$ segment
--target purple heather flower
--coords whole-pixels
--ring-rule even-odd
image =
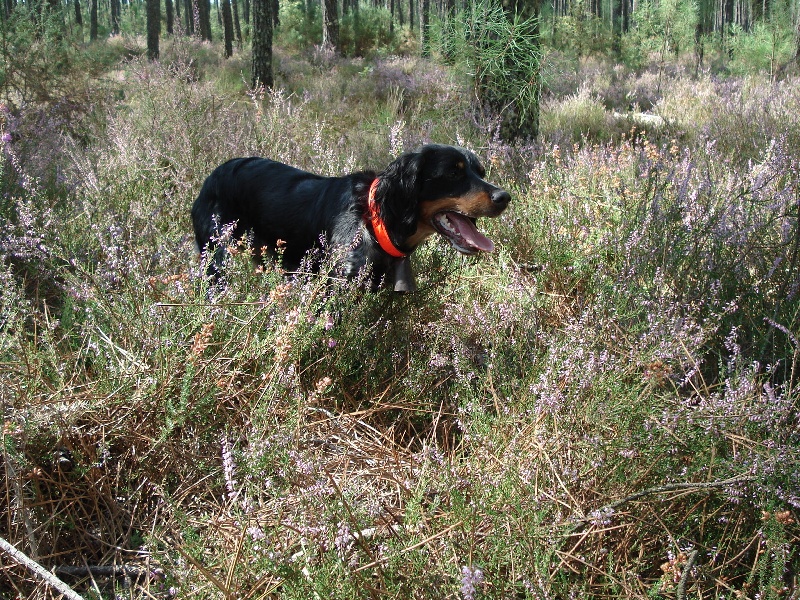
[[[462,567],[461,592],[464,600],[473,600],[476,596],[477,588],[484,582],[484,575],[482,570],[477,567],[471,567],[466,565]]]
[[[225,483],[229,498],[233,501],[237,496],[236,488],[237,483],[234,478],[235,472],[235,464],[232,449],[226,437],[223,436],[221,441],[222,451],[223,472]]]

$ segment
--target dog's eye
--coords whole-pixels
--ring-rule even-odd
[[[455,180],[460,179],[463,173],[463,170],[456,168],[455,168],[448,171],[447,176],[448,179]]]

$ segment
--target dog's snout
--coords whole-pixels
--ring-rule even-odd
[[[492,202],[496,205],[504,207],[510,202],[511,198],[510,194],[503,190],[497,190],[492,193],[491,198]]]

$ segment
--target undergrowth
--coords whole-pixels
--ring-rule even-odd
[[[424,60],[281,56],[283,89],[266,94],[218,82],[210,65],[184,60],[188,48],[175,45],[156,66],[132,59],[115,78],[119,99],[76,132],[57,123],[38,129],[27,108],[4,111],[0,253],[0,382],[4,475],[0,506],[0,535],[91,597],[172,598],[437,598],[700,597],[797,598],[798,436],[799,301],[797,97],[791,86],[756,80],[674,82],[648,97],[646,76],[620,73],[617,81],[662,105],[667,129],[606,132],[592,123],[614,119],[611,92],[564,90],[547,101],[586,127],[543,115],[543,140],[534,147],[508,147],[471,112],[459,80]],[[468,146],[484,158],[490,179],[513,192],[513,206],[499,219],[480,223],[498,245],[495,255],[461,258],[442,242],[430,241],[414,258],[420,291],[412,295],[368,294],[357,285],[307,274],[288,277],[271,263],[255,268],[246,245],[233,252],[224,290],[209,290],[192,242],[189,208],[206,174],[226,158],[257,153],[326,175],[384,166],[395,154],[430,140]],[[9,596],[55,598],[55,591],[3,558],[0,589]],[[102,565],[128,566],[116,576],[62,569]],[[763,98],[771,100],[759,119],[742,120]],[[689,86],[707,94],[694,101]]]

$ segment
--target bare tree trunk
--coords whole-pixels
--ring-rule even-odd
[[[422,54],[425,58],[430,55],[430,38],[429,26],[430,0],[422,0],[421,13],[421,18],[420,35],[422,43]]]
[[[254,88],[262,85],[270,89],[273,85],[272,54],[273,22],[272,11],[272,0],[253,0],[252,47],[252,84]]]
[[[120,0],[110,0],[111,25],[112,35],[120,35],[121,6]]]
[[[187,35],[193,36],[196,35],[199,30],[199,10],[197,7],[197,0],[183,0],[185,3],[185,11],[186,29]]]
[[[221,8],[224,37],[224,53],[226,58],[232,56],[233,50],[233,22],[231,5],[230,0],[221,0]]]
[[[98,0],[90,0],[90,40],[93,41],[97,40],[98,36],[98,8],[97,4]]]
[[[165,0],[166,24],[166,32],[171,36],[174,32],[174,17],[173,0]]]
[[[76,24],[82,27],[83,23],[81,9],[80,0],[74,0],[75,16]]]
[[[161,14],[160,11],[160,0],[146,0],[147,41],[147,54],[150,61],[159,59],[159,45],[160,23]]]
[[[231,0],[233,16],[234,28],[236,38],[237,42],[237,46],[241,48],[242,44],[242,30],[240,21],[238,8],[238,4],[237,0]]]
[[[796,20],[795,43],[796,43],[794,60],[800,65],[800,15],[797,15]]]
[[[323,47],[328,47],[332,48],[338,52],[339,44],[339,31],[338,8],[338,4],[337,0],[322,0],[321,4],[322,10],[322,20],[323,24],[322,41]]]
[[[199,28],[201,39],[207,41],[212,41],[211,20],[211,13],[210,0],[198,0],[198,4],[199,22],[200,28]]]

